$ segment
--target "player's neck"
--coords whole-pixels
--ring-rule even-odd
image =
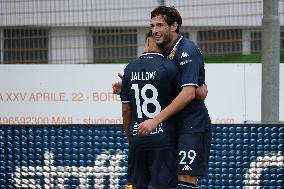
[[[146,52],[155,52],[162,53],[161,49],[159,48],[148,48],[148,51]]]
[[[179,33],[174,32],[172,35],[172,39],[170,43],[164,47],[168,48],[172,47],[172,46],[176,41],[180,35]]]

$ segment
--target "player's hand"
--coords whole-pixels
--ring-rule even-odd
[[[207,85],[204,84],[203,86],[199,86],[196,90],[195,94],[195,98],[199,100],[205,100],[205,99],[207,96],[208,92]]]
[[[112,88],[113,94],[115,94],[120,95],[121,91],[122,82],[120,81],[118,82],[116,82],[112,84]]]
[[[154,119],[149,119],[147,120],[146,120],[143,122],[139,124],[139,126],[137,130],[138,136],[144,136],[149,135],[152,131],[158,127],[159,123],[160,122],[158,122]]]
[[[122,81],[117,81],[119,82],[116,82],[112,84],[112,88],[113,94],[115,94],[120,95],[121,91]],[[123,77],[123,75],[119,73],[118,72],[118,76],[121,80]]]
[[[117,74],[120,79],[122,80],[123,79],[123,75],[120,73]]]

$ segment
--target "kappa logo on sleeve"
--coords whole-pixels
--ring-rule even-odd
[[[188,53],[186,52],[182,52],[181,58],[184,58],[189,57]]]

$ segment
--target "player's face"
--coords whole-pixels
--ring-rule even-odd
[[[167,23],[165,20],[164,16],[158,15],[160,16],[156,16],[151,19],[151,24],[150,24],[152,32],[153,37],[156,43],[159,47],[167,48],[170,47],[172,39],[171,34],[171,28]]]

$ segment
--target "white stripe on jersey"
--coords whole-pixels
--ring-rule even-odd
[[[183,37],[182,35],[180,38],[174,46],[173,49],[176,49],[177,46]]]
[[[150,53],[145,53],[141,54],[140,58],[142,56],[155,55],[159,55],[163,57],[164,57],[163,54],[159,53],[154,53],[148,52]]]
[[[198,85],[194,83],[186,83],[188,84],[184,84],[180,87],[190,86],[194,86],[198,87]]]
[[[120,101],[125,104],[127,103],[130,103],[132,101]]]
[[[178,186],[180,186],[188,188],[198,188],[198,186],[188,186],[184,184],[179,183]]]

